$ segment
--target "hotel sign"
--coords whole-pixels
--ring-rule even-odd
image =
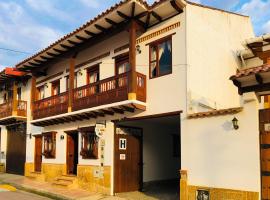
[[[268,124],[264,124],[264,130],[266,131],[270,131],[270,123],[266,123]]]

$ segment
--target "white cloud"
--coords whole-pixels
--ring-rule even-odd
[[[0,8],[1,12],[0,19],[0,47],[5,48],[23,51],[30,52],[35,52],[40,49],[45,47],[58,38],[63,34],[59,31],[51,28],[40,24],[32,17],[18,4],[12,2],[0,1]],[[14,64],[20,61],[28,55],[24,55],[10,52],[0,51],[0,65],[7,64]]]
[[[73,20],[68,14],[63,11],[59,9],[58,10],[55,3],[58,1],[42,0],[26,0],[27,4],[33,9],[39,12],[40,12],[44,13],[48,15],[64,21],[69,21]]]
[[[243,4],[239,11],[240,13],[251,16],[254,22],[256,22],[262,20],[264,17],[269,16],[270,2],[269,0],[268,1],[258,0],[252,0],[248,2],[244,4]]]
[[[266,22],[262,27],[262,32],[265,33],[270,33],[270,20]]]
[[[79,0],[82,4],[90,8],[99,8],[100,6],[99,1],[97,0]]]

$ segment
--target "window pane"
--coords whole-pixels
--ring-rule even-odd
[[[156,62],[154,62],[150,64],[151,75],[151,79],[152,78],[157,76],[157,71]]]
[[[150,61],[155,61],[156,59],[156,50],[155,46],[152,46],[151,49],[150,53],[151,55]]]
[[[160,74],[159,75],[167,74],[172,72],[172,55],[171,40],[161,43],[158,47],[159,49],[159,70]]]
[[[118,74],[120,74],[128,72],[130,70],[130,66],[128,62],[127,62],[120,64],[118,67]]]

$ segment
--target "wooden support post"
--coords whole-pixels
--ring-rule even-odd
[[[17,115],[18,102],[17,93],[17,84],[15,80],[13,83],[13,92],[12,107],[12,115],[15,116]]]
[[[268,58],[267,59],[267,64],[270,65],[270,57]]]
[[[34,75],[32,75],[31,84],[31,102],[30,107],[33,112],[34,107],[34,103],[36,99],[36,76]]]
[[[73,101],[73,97],[74,83],[75,67],[75,58],[73,57],[71,58],[70,59],[69,75],[69,88],[68,92],[69,92],[68,98],[69,96],[68,103],[68,112],[72,112]]]
[[[187,171],[185,170],[180,170],[180,200],[188,200],[188,192],[187,177]]]
[[[129,30],[129,61],[130,67],[129,84],[129,88],[128,99],[131,100],[136,100],[137,84],[136,64],[136,33],[137,25],[135,21],[133,20],[132,19],[131,24]]]

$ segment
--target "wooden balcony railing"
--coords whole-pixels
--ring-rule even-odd
[[[128,100],[128,79],[129,73],[125,73],[115,76],[101,80],[95,83],[90,84],[77,88],[73,90],[73,105],[72,110],[75,111],[79,110],[112,103]],[[38,119],[55,115],[62,114],[68,112],[68,91],[59,95],[40,100],[34,102],[33,113],[33,119]],[[137,72],[137,100],[144,102],[146,101],[146,76]]]
[[[65,113],[68,111],[68,92],[65,92],[58,95],[53,96],[43,99],[39,100],[34,102],[33,109],[33,119],[38,119],[52,116]]]
[[[4,118],[12,116],[13,102],[12,100],[9,101],[5,103],[1,104],[0,105],[0,118]],[[17,115],[17,116],[26,117],[27,113],[27,103],[26,101],[18,100]]]

